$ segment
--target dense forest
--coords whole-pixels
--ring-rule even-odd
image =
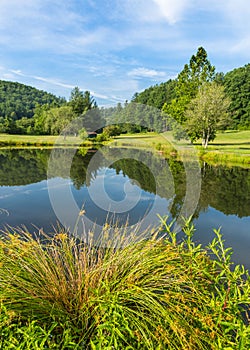
[[[127,100],[124,105],[118,103],[116,107],[112,107],[103,109],[101,111],[106,120],[108,126],[103,130],[110,136],[115,136],[121,133],[127,133],[140,132],[146,130],[163,131],[172,130],[173,136],[177,139],[185,138],[194,141],[201,140],[202,147],[206,148],[209,142],[214,140],[218,131],[229,129],[250,129],[250,64],[235,69],[225,74],[216,72],[216,68],[210,63],[207,53],[203,47],[199,47],[196,54],[191,56],[189,63],[185,64],[182,71],[178,75],[176,79],[167,81],[150,87],[139,93],[135,93],[130,103]]]
[[[145,104],[161,109],[166,102],[169,103],[176,97],[175,91],[176,81],[171,79],[166,82],[164,82],[158,85],[152,86],[144,90],[143,92],[139,93],[135,93],[133,97],[132,98],[132,102],[138,103]]]
[[[234,127],[250,128],[250,63],[243,67],[237,68],[225,74],[222,80],[226,93],[231,99],[230,111],[234,122]]]

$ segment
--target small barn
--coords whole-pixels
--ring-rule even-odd
[[[88,134],[88,138],[96,138],[97,134],[96,132],[87,132]]]

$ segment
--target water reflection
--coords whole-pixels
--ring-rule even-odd
[[[70,176],[64,173],[69,153],[73,150],[61,149],[53,160],[54,176],[49,181],[62,193],[65,186],[70,184],[73,195],[80,208],[84,204],[87,214],[91,219],[101,225],[106,219],[109,213],[107,206],[103,209],[91,200],[88,190],[95,180],[104,177],[105,190],[112,201],[121,202],[126,196],[125,190],[140,191],[140,201],[130,210],[126,213],[121,213],[119,217],[121,221],[127,220],[128,214],[132,224],[137,222],[139,217],[143,217],[152,207],[156,197],[160,200],[162,208],[174,218],[178,217],[183,204],[186,192],[186,178],[185,169],[182,163],[171,158],[166,161],[162,158],[146,151],[143,154],[143,163],[139,159],[139,150],[131,149],[126,150],[126,158],[117,156],[118,160],[107,167],[107,161],[112,158],[114,150],[106,148],[100,159],[91,165],[91,171],[89,171],[89,164],[95,154],[95,150],[80,149],[75,153],[70,170]],[[202,182],[198,205],[194,215],[198,232],[197,239],[203,242],[211,239],[212,228],[221,226],[228,245],[232,244],[237,251],[236,255],[238,261],[243,261],[248,266],[248,256],[247,252],[250,248],[250,170],[238,167],[210,166],[204,163],[201,168]],[[0,212],[0,228],[5,225],[18,226],[23,224],[30,227],[31,223],[49,230],[57,221],[50,203],[47,188],[47,166],[51,151],[47,149],[1,149],[0,154],[0,208],[9,211],[9,217],[5,212]],[[67,203],[63,203],[65,210],[67,216]],[[145,166],[150,163],[150,167]]]

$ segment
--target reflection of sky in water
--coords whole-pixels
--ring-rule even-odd
[[[164,214],[168,213],[169,200],[160,197],[152,193],[147,192],[141,189],[128,178],[121,173],[117,174],[114,169],[108,169],[110,168],[98,170],[96,178],[91,184],[90,188],[83,187],[80,192],[73,188],[72,189],[73,195],[79,207],[81,207],[84,203],[85,214],[90,220],[100,225],[102,225],[111,214],[114,221],[118,220],[121,223],[125,223],[128,219],[130,225],[136,224],[139,221],[149,212],[151,212],[155,202],[159,203],[164,210]],[[158,223],[157,212],[152,212],[153,216],[156,224]],[[93,185],[95,195],[94,199],[91,195]],[[124,211],[120,209],[124,207]],[[115,216],[112,214],[116,212]]]
[[[47,189],[47,180],[24,186],[4,186],[0,187],[0,208],[5,210],[0,212],[0,229],[5,225],[18,226],[24,225],[32,231],[37,231],[32,224],[47,231],[53,231],[52,225],[56,225],[57,219],[52,210]],[[199,218],[195,220],[196,231],[194,237],[196,241],[206,244],[211,241],[214,237],[213,229],[221,227],[221,231],[226,242],[227,247],[231,246],[234,250],[233,261],[244,264],[250,269],[250,216],[246,217],[240,218],[235,215],[227,215],[209,206],[206,212],[199,213]],[[130,224],[135,223],[152,209],[156,200],[159,205],[151,213],[157,222],[157,214],[161,208],[163,214],[168,214],[169,207],[171,204],[171,200],[167,200],[152,193],[147,192],[136,186],[131,179],[121,173],[117,174],[114,169],[102,169],[97,174],[100,178],[104,176],[104,188],[111,201],[123,201],[127,197],[128,201],[134,202],[139,193],[141,193],[136,205],[129,211],[118,215],[119,220],[125,222],[129,216]],[[86,211],[86,216],[92,221],[102,224],[106,219],[108,215],[108,211],[102,209],[95,203],[91,200],[88,188],[85,186],[78,191],[69,179],[54,178],[49,180],[50,185],[61,197],[61,204],[65,211],[66,215],[68,211],[67,204],[64,200],[64,190],[69,184],[76,202],[80,209],[83,204]],[[99,195],[99,203],[107,201],[107,197],[103,197]]]
[[[219,229],[225,241],[225,247],[233,247],[233,254],[232,259],[234,262],[238,262],[245,265],[250,269],[250,216],[242,218],[239,218],[235,215],[226,215],[219,211],[213,208],[209,207],[205,213],[200,213],[198,220],[193,220],[197,231],[194,236],[195,240],[196,240],[203,244],[207,244],[215,238],[214,229]]]

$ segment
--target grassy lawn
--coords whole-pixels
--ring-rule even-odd
[[[228,165],[241,165],[248,168],[250,167],[250,130],[246,130],[242,131],[230,131],[219,133],[214,141],[210,143],[207,149],[205,151],[201,146],[201,141],[196,142],[194,145],[196,146],[201,158],[209,163],[225,163]],[[174,145],[170,145],[175,143],[170,131],[165,133],[160,135],[155,133],[136,134],[127,134],[116,137],[114,141],[114,145],[119,146],[129,146],[145,148],[151,147],[163,152],[165,154],[171,154],[173,151]],[[177,145],[186,147],[188,143],[181,142]]]
[[[208,150],[215,150],[227,152],[235,152],[243,154],[247,154],[250,155],[250,130],[245,130],[243,131],[228,131],[223,133],[219,133],[215,140],[211,142],[208,148]]]
[[[245,154],[250,154],[250,130],[245,130],[243,131],[228,131],[223,133],[219,133],[214,141],[209,143],[208,150],[230,151],[237,152],[241,152]],[[168,132],[160,135],[156,133],[134,134],[129,134],[117,136],[114,141],[119,145],[124,144],[129,144],[133,145],[137,144],[143,146],[144,144],[153,145],[159,143],[164,143],[168,141],[173,141],[172,134]],[[201,142],[196,142],[195,145],[199,147],[201,144]]]
[[[242,131],[228,131],[218,134],[215,140],[209,144],[208,148],[205,151],[201,146],[201,142],[198,141],[194,144],[200,154],[201,159],[211,163],[215,163],[240,164],[250,168],[250,130],[246,130]],[[146,149],[150,148],[158,150],[167,156],[175,152],[175,142],[170,131],[162,134],[151,132],[150,133],[134,134],[126,134],[115,137],[111,142],[113,146],[137,147]],[[15,147],[26,146],[47,146],[52,147],[59,136],[41,135],[14,135],[0,134],[0,147],[7,146]],[[66,140],[62,140],[62,145],[79,145],[79,137],[67,136]],[[190,144],[184,141],[178,142],[178,146],[182,146],[184,149],[190,146]],[[88,146],[89,141],[85,141],[85,146]]]
[[[46,135],[18,135],[0,134],[0,145],[4,146],[13,145],[17,146],[21,145],[32,146],[32,145],[37,146],[41,145],[46,146],[52,146],[55,142],[57,140],[58,136]],[[66,139],[63,143],[69,144],[69,145],[78,143],[80,138],[71,136],[69,138],[68,135]]]

